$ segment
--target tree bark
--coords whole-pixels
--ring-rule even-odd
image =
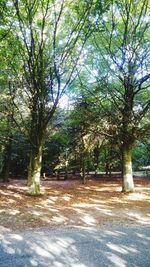
[[[30,157],[28,171],[28,178],[29,194],[32,195],[36,196],[40,195],[40,179],[42,163],[42,148],[43,148],[42,144],[40,144],[36,146],[37,147],[32,146],[30,152]]]
[[[100,148],[99,142],[94,149],[93,154],[94,152],[94,162],[95,174],[95,178],[96,176],[98,171],[99,163]]]
[[[86,173],[85,166],[85,160],[84,153],[82,152],[80,152],[80,173],[83,185],[84,184],[86,184],[86,178],[85,171]]]
[[[123,158],[123,173],[122,188],[122,192],[133,192],[134,190],[134,184],[132,170],[132,147],[134,146],[130,145],[127,145],[127,144],[123,146],[122,154]]]
[[[105,174],[108,175],[109,171],[109,163],[107,159],[105,166]]]
[[[85,184],[86,184],[86,180],[85,169],[85,162],[83,157],[82,159],[82,183]]]
[[[3,182],[9,182],[9,178],[8,180],[9,176],[10,166],[11,161],[12,145],[12,135],[10,135],[7,143],[5,147],[4,157],[4,161],[1,175],[3,179]]]

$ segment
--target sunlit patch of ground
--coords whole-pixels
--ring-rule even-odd
[[[135,192],[128,194],[121,193],[121,180],[112,178],[112,180],[90,179],[88,180],[86,185],[82,185],[81,180],[55,181],[42,181],[42,191],[45,193],[38,197],[30,197],[27,193],[26,181],[22,180],[23,181],[11,180],[7,185],[0,182],[0,223],[1,227],[0,230],[4,227],[7,229],[13,229],[42,227],[65,226],[94,226],[102,224],[106,224],[110,222],[115,223],[129,223],[150,224],[150,211],[149,207],[150,201],[150,179],[146,178],[136,178],[135,181],[136,188]]]

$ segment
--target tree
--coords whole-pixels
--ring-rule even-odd
[[[99,161],[99,150],[103,141],[103,137],[100,133],[100,129],[101,127],[97,119],[99,116],[99,109],[95,105],[91,96],[87,91],[85,91],[81,84],[80,80],[76,80],[73,86],[78,86],[78,94],[76,90],[76,99],[73,105],[73,107],[68,118],[68,128],[70,131],[70,149],[76,158],[76,165],[78,162],[78,167],[80,171],[84,185],[86,182],[86,172],[93,170],[98,167]],[[98,150],[98,156],[93,155],[97,155],[96,150]]]
[[[100,76],[96,78],[103,86],[105,93],[116,110],[117,111],[111,115],[115,117],[117,128],[117,134],[121,144],[123,167],[123,174],[122,191],[126,192],[130,192],[134,190],[134,185],[132,171],[132,151],[137,139],[141,137],[148,128],[149,122],[144,119],[150,107],[149,81],[150,75],[148,71],[149,61],[149,43],[148,39],[149,29],[149,25],[148,12],[149,8],[147,0],[139,1],[125,0],[123,1],[113,1],[107,13],[104,17],[98,19],[95,28],[95,33],[92,37],[92,41],[96,48],[98,55],[98,60],[94,59],[95,64],[97,67],[97,72]],[[101,66],[105,66],[104,70]]]
[[[85,42],[89,35],[90,29],[89,25],[87,25],[85,34],[85,28],[83,33],[83,28],[90,12],[92,1],[82,3],[65,0],[57,1],[45,0],[39,1],[35,0],[29,1],[23,1],[13,0],[14,13],[13,16],[14,21],[13,26],[13,34],[16,38],[16,43],[18,50],[17,56],[20,64],[20,68],[15,70],[15,83],[13,83],[14,95],[15,96],[13,104],[20,114],[21,126],[16,119],[17,126],[23,129],[29,140],[31,149],[30,154],[30,159],[28,171],[28,182],[30,195],[38,195],[40,192],[40,176],[42,157],[42,152],[45,140],[45,135],[48,124],[53,116],[57,107],[59,100],[74,76],[74,72]],[[28,116],[28,125],[25,120]]]
[[[11,87],[12,71],[9,62],[13,60],[14,67],[17,67],[17,63],[15,55],[16,49],[15,43],[12,34],[12,7],[11,2],[4,0],[1,1],[0,20],[0,59],[1,63],[0,78],[0,95],[1,99],[0,104],[0,117],[1,121],[0,125],[1,135],[1,156],[2,154],[1,175],[4,182],[8,181],[9,172],[10,170],[11,160],[13,137],[15,131],[13,121],[14,111],[14,107],[11,105],[13,97]],[[11,40],[9,48],[8,46],[8,40]],[[14,44],[14,48],[12,50],[12,43]]]

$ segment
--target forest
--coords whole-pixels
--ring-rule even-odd
[[[1,0],[0,17],[0,60],[1,64],[0,71],[0,181],[6,183],[11,179],[26,179],[28,188],[28,194],[34,196],[41,194],[41,180],[51,177],[69,179],[70,175],[79,175],[82,184],[86,184],[87,177],[91,172],[95,177],[101,173],[109,176],[113,173],[120,173],[122,192],[134,192],[134,172],[141,171],[149,175],[150,171],[150,39],[150,0],[144,0],[75,0]]]

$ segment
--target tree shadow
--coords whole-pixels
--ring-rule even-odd
[[[149,243],[150,239],[149,234],[149,226],[140,227],[134,226],[114,226],[108,225],[101,228],[83,228],[73,229],[69,228],[63,229],[30,231],[24,232],[20,232],[16,234],[5,234],[1,236],[0,249],[0,266],[6,267],[11,266],[19,267],[35,266],[42,267],[46,266],[53,267],[99,267],[103,266],[118,267],[128,267],[132,266],[145,267],[149,267]]]

